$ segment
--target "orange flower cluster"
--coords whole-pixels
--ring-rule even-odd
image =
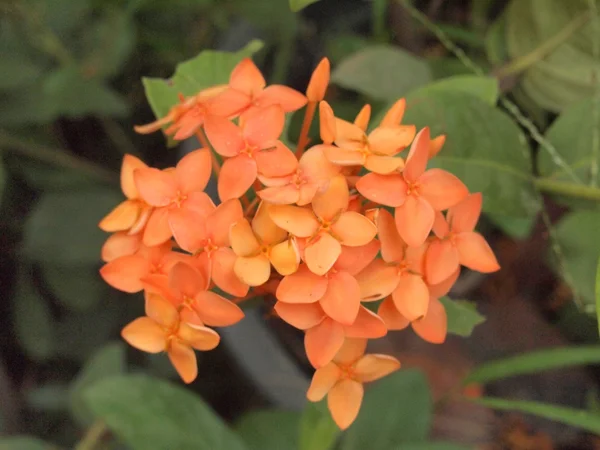
[[[327,396],[332,417],[341,428],[347,428],[357,416],[363,396],[363,385],[398,369],[401,362],[390,356],[365,353],[367,341],[410,326],[419,336],[432,343],[444,342],[448,319],[439,298],[447,293],[459,276],[460,266],[486,273],[500,269],[487,241],[474,230],[481,211],[481,194],[471,194],[458,178],[442,169],[427,169],[427,163],[444,146],[444,135],[431,140],[428,127],[417,132],[414,125],[401,124],[406,103],[399,99],[369,133],[370,107],[365,105],[352,123],[338,118],[323,98],[329,81],[329,62],[325,58],[314,71],[305,95],[284,86],[268,86],[252,60],[244,59],[232,72],[229,84],[207,89],[173,107],[166,117],[136,129],[143,133],[166,127],[166,133],[180,140],[196,135],[204,147],[184,156],[176,167],[158,170],[127,154],[123,162],[121,181],[126,199],[100,222],[101,229],[114,233],[102,248],[102,277],[114,288],[130,293],[145,291],[145,315],[123,328],[122,337],[134,347],[151,353],[166,352],[184,381],[190,383],[198,376],[194,350],[210,350],[219,344],[219,335],[211,328],[233,325],[245,316],[237,304],[251,297],[270,295],[276,297],[275,315],[304,333],[307,358],[316,369],[307,397],[316,402]],[[295,153],[281,140],[286,114],[306,106],[305,118]],[[308,129],[318,109],[322,143],[309,147]],[[216,205],[204,191],[214,170],[217,179],[220,204]],[[410,146],[405,159],[399,154]]]

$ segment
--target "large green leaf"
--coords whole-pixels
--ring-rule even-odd
[[[362,407],[357,419],[344,434],[341,449],[346,450],[389,450],[401,444],[424,441],[428,435],[431,422],[432,405],[428,386],[423,374],[415,370],[407,369],[398,372],[378,382],[371,388],[366,391]]]
[[[0,90],[10,90],[19,88],[31,84],[37,80],[42,73],[42,68],[26,55],[18,53],[3,53],[0,63],[0,71],[3,75],[0,78]]]
[[[345,88],[359,92],[375,99],[389,102],[404,96],[410,90],[423,85],[431,80],[430,68],[425,61],[401,49],[388,45],[371,45],[351,55],[340,63],[333,72],[331,78],[333,82]]]
[[[0,438],[0,450],[56,450],[59,448],[36,438],[25,436],[16,436],[14,437]]]
[[[235,428],[237,433],[241,436],[249,450],[279,450],[283,449],[298,450],[298,431],[300,419],[300,414],[296,412],[276,410],[266,410],[251,412],[243,415],[237,423]]]
[[[465,378],[464,383],[469,383],[473,382],[484,383],[513,376],[534,373],[547,370],[577,365],[595,364],[600,363],[600,346],[589,346],[585,347],[572,347],[558,348],[528,353],[484,364],[478,367]]]
[[[289,0],[290,9],[295,12],[297,12],[303,9],[311,4],[315,3],[320,0]]]
[[[430,126],[432,135],[447,134],[447,139],[444,148],[431,162],[431,166],[439,167],[449,171],[458,176],[472,192],[482,192],[484,200],[483,207],[484,212],[501,214],[512,217],[532,217],[540,207],[531,180],[531,170],[529,160],[527,155],[529,151],[525,139],[517,125],[504,113],[472,95],[454,91],[440,91],[429,94],[425,88],[412,92],[407,96],[408,106],[403,122],[421,127]]]
[[[600,211],[583,210],[570,213],[561,220],[556,227],[556,238],[561,248],[565,266],[581,299],[590,306],[595,304],[595,287],[596,265],[600,249],[600,240],[593,238],[597,235],[600,222]],[[561,265],[554,261],[553,266],[558,275],[562,275]]]
[[[83,395],[90,409],[96,416],[104,421],[113,433],[134,450],[242,450],[246,447],[241,441],[204,402],[190,391],[170,383],[142,375],[125,375],[108,378],[92,386]]]
[[[470,336],[475,326],[479,325],[485,321],[485,317],[478,313],[474,303],[463,300],[453,300],[443,296],[440,300],[444,307],[445,308],[448,320],[448,333],[466,337]]]
[[[94,264],[98,262],[101,245],[107,237],[105,233],[100,230],[97,225],[101,218],[105,215],[121,201],[121,197],[116,191],[98,188],[61,193],[53,192],[44,194],[35,207],[25,223],[23,252],[30,259],[51,264],[77,265],[84,264]]]
[[[469,398],[470,401],[490,408],[511,411],[517,411],[542,417],[547,419],[564,423],[596,434],[600,434],[600,415],[583,410],[579,410],[571,408],[549,404],[531,401],[511,400],[489,397],[477,398]]]
[[[340,433],[340,429],[334,422],[328,409],[326,400],[316,403],[308,402],[303,412],[300,427],[299,446],[299,450],[327,450],[331,449]]]
[[[423,87],[419,91],[420,93],[433,96],[440,91],[456,91],[465,93],[476,97],[491,105],[495,105],[498,100],[499,92],[499,88],[497,79],[491,77],[487,77],[474,75],[454,75],[429,84]]]

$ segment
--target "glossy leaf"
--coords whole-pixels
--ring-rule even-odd
[[[326,400],[316,403],[308,402],[303,412],[300,425],[299,450],[326,450],[331,449],[340,433],[340,430],[333,420],[327,406]]]
[[[238,434],[243,440],[249,450],[263,450],[298,449],[298,430],[300,419],[300,414],[296,412],[275,410],[267,410],[263,411],[256,411],[245,414],[242,417],[236,424],[235,429]]]
[[[404,443],[420,442],[424,441],[429,432],[431,421],[432,407],[429,389],[424,375],[418,371],[411,369],[401,369],[400,371],[377,382],[366,390],[365,397],[359,414],[356,420],[344,434],[341,447],[342,450],[388,450]]]
[[[567,347],[544,350],[528,353],[496,361],[481,365],[465,378],[464,383],[484,383],[513,376],[540,372],[546,370],[578,365],[596,364],[600,362],[600,346],[589,346],[585,347]]]
[[[295,12],[297,12],[303,9],[311,4],[318,2],[320,0],[289,0],[290,9]]]
[[[464,300],[453,300],[447,297],[442,297],[440,300],[446,310],[446,312],[448,319],[448,333],[464,337],[470,336],[474,328],[485,321],[485,317],[478,313],[474,303]]]
[[[134,450],[227,450],[242,450],[246,448],[242,442],[212,410],[203,400],[188,390],[168,382],[142,375],[123,375],[105,379],[90,387],[83,395],[88,406],[95,416],[105,422],[112,433]]]
[[[404,96],[410,90],[425,84],[432,78],[428,64],[424,60],[412,55],[406,51],[389,45],[372,45],[351,55],[340,63],[333,72],[331,78],[333,82],[347,89],[359,92],[375,99],[386,101]]]
[[[491,105],[495,105],[498,99],[499,93],[499,88],[497,79],[491,77],[487,77],[474,75],[454,75],[429,84],[421,88],[420,92],[429,95],[435,95],[435,93],[442,91],[456,91],[465,93],[476,97]]]

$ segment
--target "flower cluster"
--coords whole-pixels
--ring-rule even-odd
[[[252,60],[244,59],[234,68],[228,84],[204,90],[174,106],[164,118],[135,129],[143,134],[161,129],[178,141],[196,135],[204,147],[185,155],[174,168],[154,169],[128,154],[123,161],[121,183],[126,199],[101,221],[100,228],[113,233],[102,248],[102,277],[114,288],[130,293],[145,291],[145,315],[123,328],[122,337],[134,347],[151,353],[166,352],[182,379],[189,383],[198,376],[194,350],[211,350],[219,344],[219,334],[212,328],[233,325],[245,316],[237,304],[247,299],[267,295],[276,297],[275,314],[304,333],[306,356],[316,370],[307,397],[317,402],[327,395],[329,408],[336,423],[344,429],[356,419],[363,396],[363,384],[398,370],[401,362],[390,356],[365,353],[367,341],[410,326],[420,336],[431,343],[443,343],[447,329],[446,312],[439,300],[456,282],[462,266],[485,273],[500,269],[495,256],[483,237],[474,230],[482,208],[481,194],[471,194],[456,176],[437,168],[427,170],[427,162],[441,150],[445,137],[430,138],[429,129],[401,123],[407,102],[400,98],[369,132],[370,108],[367,104],[352,122],[339,119],[324,98],[329,79],[329,62],[325,58],[314,71],[305,95],[283,85],[268,86]],[[306,106],[305,120],[294,152],[282,137],[286,115]],[[308,129],[318,109],[322,143],[309,147]],[[213,173],[217,177],[218,206],[204,191]],[[406,158],[399,155],[410,146]]]

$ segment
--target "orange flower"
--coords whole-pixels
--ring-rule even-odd
[[[370,115],[370,106],[366,105],[359,113],[356,118],[354,124],[335,117],[335,146],[328,146],[325,150],[325,154],[331,162],[344,166],[363,166],[374,173],[387,174],[400,170],[404,165],[403,159],[394,156],[408,146],[415,136],[416,130],[415,125],[380,125],[367,135],[365,132],[368,126]],[[325,125],[328,130],[334,127],[325,120]],[[330,133],[325,133],[328,138]]]
[[[281,142],[277,140],[281,134],[284,126],[284,113],[279,105],[273,105],[266,108],[252,112],[246,116],[239,127],[225,118],[214,117],[207,120],[205,126],[207,137],[217,153],[228,158],[222,166],[218,181],[218,188],[219,196],[222,201],[241,197],[255,181],[258,173],[270,177],[284,176],[295,170],[297,161],[293,153]]]
[[[266,87],[266,81],[258,68],[250,58],[244,58],[232,71],[229,82],[229,87],[245,95],[248,106],[244,114],[255,112],[256,109],[264,108],[273,105],[280,105],[285,112],[293,112],[303,107],[307,101],[306,97],[299,92],[284,85],[273,85]]]
[[[101,257],[104,262],[109,262],[120,257],[134,254],[141,248],[142,244],[143,233],[138,233],[131,235],[128,232],[122,231],[121,232],[113,233],[104,243],[101,250]]]
[[[150,205],[155,207],[146,225],[143,241],[146,246],[158,245],[170,239],[173,234],[173,227],[180,229],[191,222],[200,223],[214,208],[214,204],[207,194],[203,192],[209,180],[211,172],[211,155],[209,149],[198,149],[188,154],[180,160],[175,168],[163,171],[152,168],[137,169],[134,173],[135,183],[143,199]]]
[[[418,247],[408,247],[398,233],[392,215],[384,209],[380,209],[375,216],[375,220],[381,244],[382,259],[376,259],[364,270],[356,276],[361,288],[361,295],[364,301],[373,301],[385,297],[391,293],[396,308],[407,318],[412,321],[422,317],[426,315],[430,295],[428,287],[422,277],[426,244]]]
[[[351,246],[361,246],[367,244],[375,237],[376,227],[371,221],[361,214],[347,210],[349,202],[349,192],[347,182],[343,175],[338,175],[331,179],[328,189],[324,192],[315,194],[312,203],[312,209],[288,205],[273,205],[270,209],[271,217],[276,224],[294,236],[302,238],[310,238],[304,250],[304,259],[309,269],[317,275],[322,275],[329,271],[341,253],[342,245]]]
[[[215,116],[230,117],[237,115],[248,106],[248,97],[236,90],[230,89],[225,85],[221,85],[203,90],[194,96],[186,98],[181,97],[181,103],[173,106],[167,115],[150,124],[134,127],[135,131],[142,134],[147,134],[158,130],[164,126],[171,124],[164,132],[168,135],[173,135],[174,140],[184,140],[195,134],[202,125],[207,117]]]
[[[307,89],[306,94],[308,101],[316,103],[324,99],[330,78],[330,63],[327,58],[323,58],[312,73]]]
[[[302,206],[309,204],[313,199],[316,193],[324,187],[329,181],[334,176],[340,172],[339,168],[328,161],[323,153],[323,145],[318,145],[311,148],[302,154],[296,170],[293,174],[282,177],[267,177],[259,175],[259,179],[267,188],[262,190],[257,193],[261,199],[273,204],[295,204]]]
[[[243,283],[252,286],[260,286],[269,280],[271,273],[271,264],[282,275],[289,275],[297,270],[300,259],[299,252],[294,238],[288,237],[288,233],[276,225],[269,216],[267,204],[261,202],[251,224],[245,219],[240,220],[230,228],[230,239],[233,251],[237,256],[234,265],[234,272]]]
[[[374,381],[383,377],[399,369],[401,364],[397,359],[391,356],[380,354],[364,354],[367,343],[366,339],[346,339],[342,347],[330,363],[316,370],[307,393],[308,400],[315,402],[322,400],[327,394],[328,407],[336,424],[342,429],[348,428],[354,421],[358,415],[364,394],[363,383]]]
[[[147,316],[136,319],[125,327],[121,334],[124,340],[137,349],[150,353],[167,352],[170,360],[184,382],[191,383],[197,376],[198,371],[196,357],[193,349],[205,351],[214,349],[220,341],[219,335],[212,329],[202,326],[195,326],[180,321],[179,315],[175,307],[167,301],[156,295],[147,295],[145,308]]]
[[[198,326],[207,325],[221,327],[233,325],[238,322],[244,317],[244,313],[236,304],[213,292],[208,291],[210,279],[208,273],[197,270],[185,261],[181,261],[173,265],[167,276],[163,275],[156,275],[145,277],[143,281],[145,289],[149,292],[159,294],[176,307],[183,322]]]
[[[487,273],[498,271],[500,267],[491,249],[483,237],[474,230],[481,212],[482,202],[482,197],[479,192],[468,196],[458,204],[448,210],[446,218],[441,213],[437,213],[433,230],[437,237],[432,240],[426,253],[426,269],[427,279],[433,284],[442,282],[458,270],[460,264],[476,271]]]
[[[336,137],[336,125],[334,113],[330,105],[325,101],[321,101],[319,104],[319,118],[320,136],[323,143],[329,145],[333,143]]]
[[[141,231],[145,226],[149,218],[152,211],[152,207],[142,200],[138,190],[134,182],[134,170],[142,168],[149,168],[146,164],[136,157],[132,155],[126,154],[123,159],[121,171],[121,188],[127,199],[121,203],[99,222],[99,227],[103,230],[109,232],[126,231],[132,235]]]
[[[418,247],[425,241],[432,228],[436,211],[444,210],[456,204],[469,194],[466,187],[457,177],[446,171],[434,168],[426,171],[430,145],[429,129],[425,128],[418,133],[412,145],[403,172],[399,174],[382,175],[377,173],[370,173],[361,178],[356,185],[357,190],[366,198],[380,204],[396,208],[395,213],[396,226],[403,240],[411,247]]]

